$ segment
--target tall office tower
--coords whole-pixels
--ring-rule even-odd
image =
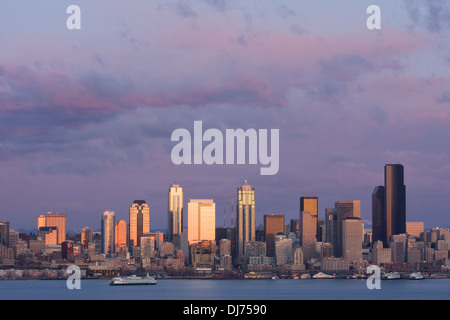
[[[56,227],[58,236],[57,239],[57,244],[60,244],[66,241],[66,214],[63,214],[51,212],[48,212],[44,215],[42,215],[38,217],[38,230],[42,227]]]
[[[387,247],[386,225],[385,188],[382,186],[376,186],[372,194],[372,229],[373,237],[372,242],[374,243],[378,241],[382,241],[384,246]]]
[[[181,234],[183,231],[183,190],[178,183],[173,183],[169,190],[168,199],[168,241],[171,242],[173,241],[173,236]]]
[[[115,242],[116,252],[122,251],[126,251],[127,245],[127,224],[125,220],[122,220],[118,221],[115,227]]]
[[[300,211],[300,244],[303,250],[303,254],[305,262],[315,257],[315,244],[317,240],[316,238],[317,234],[316,232],[317,220],[317,215],[312,214],[308,211]]]
[[[362,260],[363,229],[363,224],[361,218],[355,217],[348,217],[343,220],[343,257],[351,261],[358,260]]]
[[[1,222],[0,223],[0,244],[5,245],[3,246],[9,247],[10,245],[9,237],[10,235],[10,223],[5,221]]]
[[[140,247],[141,243],[140,240],[143,235],[150,232],[150,209],[148,204],[143,200],[135,200],[130,207],[129,212],[129,240],[130,252],[132,247]]]
[[[344,252],[343,251],[343,219],[353,217],[360,218],[360,200],[345,200],[336,202],[335,207],[337,211],[337,257],[342,257]]]
[[[275,238],[275,249],[276,265],[281,265],[288,264],[292,263],[293,258],[292,243],[292,239],[288,238],[283,234],[278,234]]]
[[[251,241],[255,241],[255,232],[256,228],[255,215],[255,189],[250,186],[246,179],[244,183],[240,188],[237,189],[237,214],[236,218],[237,246],[237,255],[238,263],[241,264],[245,262],[246,242]]]
[[[105,254],[111,254],[115,253],[115,211],[106,211],[102,214],[101,227],[101,252]]]
[[[81,239],[82,249],[88,249],[90,243],[92,243],[93,237],[93,232],[91,228],[90,227],[86,227],[81,230]]]
[[[326,242],[330,243],[333,247],[333,255],[337,257],[337,232],[338,220],[337,209],[335,208],[326,208],[325,211],[325,242]]]
[[[387,164],[385,167],[385,193],[386,215],[386,238],[389,243],[391,235],[406,234],[406,188],[404,182],[404,167],[400,164]]]
[[[300,224],[299,219],[291,219],[290,222],[290,232],[294,233],[296,236],[296,238],[299,238],[300,236]]]
[[[275,238],[278,233],[284,233],[284,215],[271,214],[269,215],[264,215],[264,233],[266,245],[266,255],[269,257],[275,257]]]
[[[200,242],[204,240],[211,240],[215,241],[215,204],[212,199],[207,199],[201,200],[195,199],[191,199],[188,205],[188,239],[189,245]]]
[[[314,196],[315,197],[301,197],[300,200],[300,212],[304,211],[308,211],[312,214],[317,216],[318,214],[318,197]]]
[[[316,241],[319,241],[318,236],[318,197],[314,196],[309,196],[311,197],[301,197],[300,200],[300,212],[304,211],[308,211],[309,212],[317,217],[317,224],[315,228],[315,233]]]

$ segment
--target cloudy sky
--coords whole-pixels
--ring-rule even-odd
[[[287,220],[298,218],[300,196],[318,196],[320,216],[338,200],[361,200],[361,216],[371,221],[371,194],[375,186],[384,184],[384,164],[401,163],[405,166],[408,221],[424,221],[427,227],[449,226],[450,189],[450,4],[443,0],[319,1],[265,0],[75,1],[81,7],[81,30],[68,30],[66,9],[73,1],[28,1],[2,0],[0,14],[0,220],[10,221],[12,229],[35,229],[38,216],[48,211],[68,213],[68,229],[78,231],[86,225],[98,230],[103,210],[114,210],[118,219],[128,220],[128,208],[134,199],[145,199],[151,206],[151,229],[167,228],[167,194],[170,184],[176,181],[185,189],[185,205],[190,198],[214,198],[217,210],[217,225],[230,224],[232,199],[245,179],[256,189],[257,223],[261,223],[264,214],[285,214]],[[280,170],[276,176],[260,176],[260,165],[191,165],[177,166],[172,163],[170,153],[175,144],[170,139],[174,129],[183,128],[193,131],[194,120],[202,120],[204,128],[231,129],[280,129]],[[368,30],[366,8],[375,2],[381,7],[382,30]]]

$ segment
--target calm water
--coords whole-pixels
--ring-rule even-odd
[[[105,300],[246,300],[356,300],[360,299],[419,300],[450,300],[450,279],[412,281],[408,280],[388,281],[382,281],[380,290],[371,290],[367,289],[365,280],[314,280],[159,280],[156,286],[135,286],[115,287],[109,286],[108,280],[81,280],[81,290],[68,290],[64,280],[30,280],[0,281],[0,300],[6,300]]]

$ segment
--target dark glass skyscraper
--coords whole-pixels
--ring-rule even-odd
[[[376,186],[372,194],[372,221],[373,239],[373,243],[379,241],[383,242],[384,247],[387,247],[386,228],[386,223],[385,190],[385,186]]]
[[[406,233],[406,188],[404,182],[404,167],[400,164],[387,164],[385,167],[385,194],[386,216],[386,229],[387,233],[386,236],[388,243],[390,240],[390,236],[393,235]]]

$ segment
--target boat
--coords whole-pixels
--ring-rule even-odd
[[[389,280],[396,280],[401,279],[401,277],[399,273],[397,272],[390,272],[392,273],[387,273],[384,278],[384,279]]]
[[[326,274],[322,272],[320,272],[316,274],[313,277],[313,279],[326,279],[335,278],[335,276]]]
[[[420,272],[414,272],[410,274],[409,277],[410,280],[423,280],[424,278],[423,274]]]
[[[300,276],[300,279],[311,279],[311,275],[307,273],[303,274]]]
[[[152,277],[151,277],[147,274],[148,275],[144,277],[136,276],[138,275],[133,275],[125,277],[120,277],[120,276],[112,278],[110,281],[110,285],[156,285],[157,281]]]

